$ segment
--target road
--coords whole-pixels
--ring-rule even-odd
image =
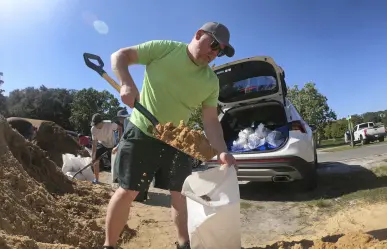
[[[359,146],[358,148],[344,151],[332,152],[318,152],[318,161],[321,162],[330,162],[341,161],[350,159],[354,159],[372,156],[373,155],[378,155],[387,153],[387,143],[383,143],[379,144],[377,143],[372,145],[364,146],[365,147]]]

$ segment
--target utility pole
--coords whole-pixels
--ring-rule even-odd
[[[4,83],[3,78],[3,72],[0,72],[0,85],[2,85]]]
[[[353,124],[351,120],[351,116],[350,115],[346,118],[348,122],[348,128],[350,135],[350,146],[352,146],[353,148],[354,144],[353,129]]]

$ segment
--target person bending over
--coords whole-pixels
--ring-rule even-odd
[[[222,24],[215,22],[208,22],[196,31],[189,44],[168,40],[153,40],[131,47],[123,48],[112,54],[111,59],[112,69],[121,84],[120,94],[122,102],[133,109],[135,101],[139,101],[147,109],[163,124],[171,122],[177,126],[182,119],[186,124],[193,109],[198,106],[202,105],[202,114],[205,133],[214,149],[219,152],[218,157],[221,163],[231,166],[235,164],[235,159],[228,151],[223,136],[223,132],[218,119],[217,108],[219,89],[219,82],[217,76],[208,65],[218,56],[226,55],[230,57],[234,56],[234,49],[229,43],[230,34],[228,29]],[[103,248],[114,248],[121,232],[127,221],[131,205],[138,193],[146,190],[155,176],[155,187],[169,190],[171,194],[171,206],[172,216],[177,232],[176,248],[185,249],[190,248],[189,237],[187,226],[187,214],[186,199],[181,193],[182,187],[185,180],[192,172],[192,158],[155,138],[148,131],[148,127],[152,124],[140,113],[134,108],[119,145],[115,162],[118,170],[118,177],[119,187],[112,197],[108,206],[106,218],[106,238]],[[141,64],[146,66],[141,96],[129,72],[128,65]]]

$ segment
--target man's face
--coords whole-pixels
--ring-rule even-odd
[[[195,50],[193,55],[196,61],[199,65],[207,65],[215,59],[220,51],[225,48],[223,47],[225,46],[220,45],[211,34],[205,32],[201,30],[199,30],[195,35],[196,41]]]

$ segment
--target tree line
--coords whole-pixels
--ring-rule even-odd
[[[118,110],[126,108],[120,106],[118,99],[113,96],[109,91],[98,91],[92,88],[79,90],[75,90],[60,88],[48,88],[43,85],[39,88],[29,87],[22,89],[16,89],[9,93],[9,96],[4,96],[4,90],[0,89],[0,113],[6,117],[20,117],[34,119],[53,121],[65,129],[69,130],[73,130],[86,135],[90,135],[90,124],[93,113],[100,113],[106,119],[111,119],[116,115]]]
[[[39,88],[29,87],[22,89],[16,89],[9,93],[9,96],[5,96],[0,84],[0,114],[8,117],[12,116],[54,121],[65,129],[72,130],[88,135],[90,134],[90,121],[93,114],[98,112],[103,115],[105,119],[110,119],[116,115],[117,111],[127,107],[121,107],[119,101],[108,91],[98,91],[92,88],[78,90],[74,90],[62,88],[48,88],[43,85]],[[337,120],[337,114],[329,107],[327,97],[320,93],[313,82],[308,82],[302,88],[297,85],[287,88],[287,96],[303,118],[308,124],[312,124],[316,126],[318,136],[319,140],[323,139],[343,137],[347,127],[347,120],[343,119]],[[362,114],[352,115],[352,120],[355,125],[362,122],[369,122],[382,123],[387,124],[387,115],[383,117],[379,114],[387,114],[386,110],[385,111],[369,112]],[[203,125],[201,119],[201,107],[199,106],[193,110],[191,117],[188,123],[189,126],[196,129],[202,129]]]

